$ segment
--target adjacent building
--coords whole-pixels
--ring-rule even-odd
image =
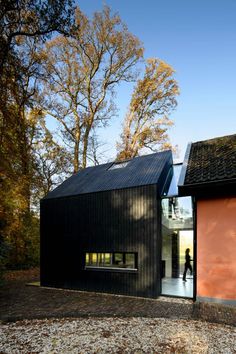
[[[236,304],[236,135],[232,135],[190,144],[187,152],[182,175],[179,184],[179,193],[182,195],[190,195],[194,197],[195,203],[195,210],[196,224],[195,228],[196,250],[196,294],[197,300],[224,302],[231,304]]]

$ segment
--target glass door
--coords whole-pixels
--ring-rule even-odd
[[[186,251],[189,250],[190,262],[190,266],[192,267],[187,267],[186,272],[186,280],[189,279],[193,279],[193,272],[194,274],[193,265],[193,245],[194,247],[193,238],[193,230],[183,230],[179,231],[179,275],[182,279],[184,274],[185,269],[186,257]]]
[[[173,198],[166,198],[162,200],[162,294],[166,295],[193,298],[193,276],[194,272],[193,267],[194,241],[192,210],[192,202],[190,197],[175,197],[174,203]],[[186,279],[182,279],[185,275],[186,270]]]

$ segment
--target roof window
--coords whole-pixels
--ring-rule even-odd
[[[116,164],[116,162],[111,165],[108,169],[108,170],[112,170],[121,168],[125,168],[129,163],[131,161],[124,161],[120,162],[117,162]]]

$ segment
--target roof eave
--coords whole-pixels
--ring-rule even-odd
[[[215,197],[223,195],[230,195],[235,196],[236,194],[236,178],[232,178],[234,179],[223,180],[213,181],[200,183],[192,184],[179,185],[179,195],[182,196],[188,196],[186,195],[193,196],[215,196]]]

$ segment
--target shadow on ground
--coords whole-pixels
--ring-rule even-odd
[[[0,290],[0,320],[6,322],[27,319],[52,318],[73,317],[101,317],[105,316],[110,317],[159,317],[185,319],[201,319],[213,322],[224,323],[232,325],[236,325],[236,309],[228,306],[221,306],[214,304],[196,304],[189,300],[162,298],[156,300],[112,295],[101,294],[48,288],[26,285],[30,282],[37,282],[39,279],[39,269],[25,271],[11,272],[7,273],[5,284]]]

